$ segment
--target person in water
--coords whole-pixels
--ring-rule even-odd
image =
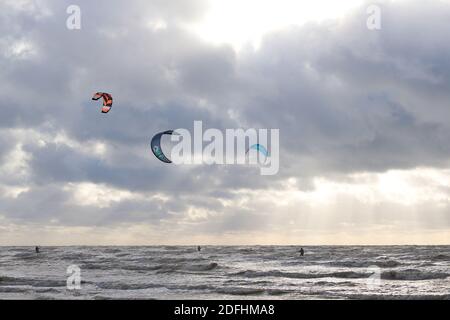
[[[201,250],[201,247],[199,245],[197,248],[198,252],[202,251]]]
[[[304,250],[302,247],[299,252],[301,256],[304,256]]]
[[[35,248],[35,252],[38,253],[40,252],[40,249],[37,245]]]

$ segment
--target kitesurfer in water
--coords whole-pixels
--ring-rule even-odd
[[[304,256],[304,250],[302,247],[299,252],[301,256]]]

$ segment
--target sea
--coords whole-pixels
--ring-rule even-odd
[[[305,256],[300,255],[298,246],[202,246],[200,252],[196,246],[132,246],[109,247],[70,246],[66,247],[41,247],[40,253],[36,253],[34,247],[0,247],[0,299],[84,299],[88,300],[101,299],[217,299],[221,300],[232,299],[256,300],[261,299],[407,299],[450,299],[450,246],[304,246]]]

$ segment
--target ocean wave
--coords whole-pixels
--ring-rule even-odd
[[[121,257],[130,256],[130,253],[119,253],[115,255],[117,257]]]
[[[43,288],[41,289],[36,289],[35,292],[38,293],[52,293],[57,294],[61,292],[60,290],[53,288]]]
[[[317,286],[321,286],[326,287],[330,286],[337,287],[357,287],[358,285],[357,283],[349,281],[338,281],[340,282],[332,281],[317,281],[319,282],[314,282],[314,285]]]
[[[83,270],[108,270],[121,269],[125,266],[119,264],[115,264],[99,263],[84,263],[79,267]]]
[[[168,264],[166,265],[173,264],[187,263],[198,262],[205,262],[206,260],[202,257],[193,257],[187,256],[189,257],[165,257],[157,258],[150,260],[154,263],[161,264]]]
[[[327,265],[339,267],[358,268],[367,268],[372,266],[376,266],[382,268],[393,268],[398,267],[402,265],[402,263],[395,260],[391,260],[371,261],[357,261],[351,260],[353,261],[332,261],[327,263]]]
[[[42,257],[44,255],[40,254],[37,254],[33,252],[34,253],[28,252],[24,252],[22,253],[18,253],[13,255],[14,258],[24,260],[38,259]]]
[[[238,249],[239,254],[240,253],[249,254],[256,253],[256,250],[253,248],[240,248],[242,249]]]
[[[191,264],[187,263],[183,264],[167,264],[145,265],[133,264],[131,265],[115,263],[116,264],[104,263],[86,263],[81,266],[81,269],[94,270],[110,270],[117,269],[131,271],[144,272],[148,272],[155,271],[158,273],[168,273],[180,271],[193,271],[191,272],[209,271],[214,269],[218,267],[218,263],[212,262],[213,263],[201,264]]]
[[[281,278],[307,279],[328,278],[356,279],[361,278],[367,278],[373,274],[372,272],[339,271],[338,272],[320,273],[308,273],[284,272],[276,270],[268,271],[261,271],[248,270],[235,273],[230,275],[235,276],[242,276],[248,278],[280,277]],[[408,269],[400,271],[396,270],[383,271],[381,274],[381,279],[386,280],[421,280],[444,279],[450,276],[450,274],[441,272],[426,272],[414,269]]]
[[[256,296],[260,295],[279,296],[288,294],[292,292],[293,291],[288,290],[276,289],[266,288],[244,287],[230,287],[226,288],[220,288],[215,290],[216,293],[223,294],[239,296]]]
[[[120,253],[124,250],[117,248],[107,248],[102,252],[109,253]]]
[[[246,296],[251,295],[261,295],[265,293],[265,289],[257,288],[242,288],[236,287],[238,288],[229,287],[231,288],[227,288],[217,289],[216,292],[221,294],[236,295],[242,295]]]
[[[286,295],[291,293],[293,291],[288,290],[276,289],[269,289],[267,290],[266,290],[269,295],[274,296]]]
[[[344,297],[348,299],[363,300],[450,300],[450,294],[430,294],[422,295],[424,294],[413,295],[397,294],[399,295],[391,294],[348,294]]]
[[[186,266],[186,270],[191,271],[208,271],[216,269],[218,267],[218,263],[213,262],[206,265],[190,265]]]
[[[327,273],[304,273],[288,272],[284,272],[276,270],[268,271],[261,271],[247,270],[231,274],[233,276],[241,276],[249,278],[270,277],[292,278],[297,279],[305,279],[328,278],[342,278],[347,279],[366,278],[371,274],[351,271],[346,271]]]
[[[62,281],[46,279],[35,279],[27,278],[7,277],[0,277],[0,287],[5,286],[21,286],[44,287],[62,287],[66,286],[66,281]]]
[[[0,293],[26,293],[30,291],[28,288],[12,287],[14,286],[8,287],[4,287],[0,286]]]
[[[441,279],[445,279],[450,276],[450,274],[441,272],[425,272],[415,269],[409,269],[405,270],[400,271],[396,270],[385,271],[381,273],[381,279],[388,280],[426,280]]]
[[[223,282],[228,285],[236,285],[249,284],[249,280],[247,279],[229,279]],[[271,282],[273,281],[263,280],[252,280],[251,283],[252,285],[267,286],[273,283]]]
[[[219,266],[218,263],[212,262],[213,263],[205,264],[187,264],[179,265],[163,266],[159,271],[158,269],[157,273],[163,273],[184,272],[201,272],[210,271],[215,269]]]
[[[96,285],[99,289],[116,290],[140,290],[156,288],[164,287],[163,285],[144,283],[135,283],[115,282],[98,282],[100,283],[96,283]]]
[[[143,272],[150,271],[155,271],[160,270],[165,268],[167,266],[161,265],[124,265],[119,268],[123,270],[134,271],[139,271]]]
[[[449,255],[441,254],[437,254],[439,255],[432,256],[431,259],[433,261],[450,261],[450,257]]]
[[[55,258],[62,259],[60,260],[76,261],[80,261],[93,259],[100,260],[98,259],[103,259],[103,257],[90,253],[78,252],[72,252],[70,253],[66,253],[55,255]],[[42,254],[44,253],[39,253]]]
[[[167,266],[161,265],[150,265],[144,264],[146,265],[132,264],[132,265],[117,263],[86,263],[82,265],[81,264],[81,269],[94,270],[117,270],[136,271],[140,272],[155,271],[160,270],[166,267]]]

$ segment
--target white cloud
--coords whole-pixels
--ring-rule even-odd
[[[115,202],[120,202],[126,200],[133,199],[134,197],[132,193],[128,191],[124,190],[120,190],[103,185],[99,185],[91,183],[69,183],[62,189],[71,194],[73,198],[69,199],[72,204],[83,206],[94,206],[100,208],[106,208],[111,206]]]
[[[6,58],[11,59],[19,59],[23,60],[31,58],[37,54],[37,50],[32,43],[26,40],[15,40],[13,42],[1,45],[0,48]]]
[[[32,155],[24,151],[21,143],[18,143],[11,151],[4,156],[4,162],[0,166],[0,176],[7,177],[13,177],[19,180],[26,177],[30,174],[30,169],[27,162],[31,159]]]
[[[192,26],[193,31],[206,40],[215,43],[227,43],[232,45],[237,49],[248,43],[258,48],[262,37],[269,32],[277,30],[294,25],[301,26],[308,22],[319,22],[328,19],[336,19],[341,17],[353,9],[367,1],[361,0],[348,0],[344,1],[322,0],[311,1],[305,0],[230,0],[226,1],[218,0],[210,0],[208,3],[208,9],[203,19]]]

